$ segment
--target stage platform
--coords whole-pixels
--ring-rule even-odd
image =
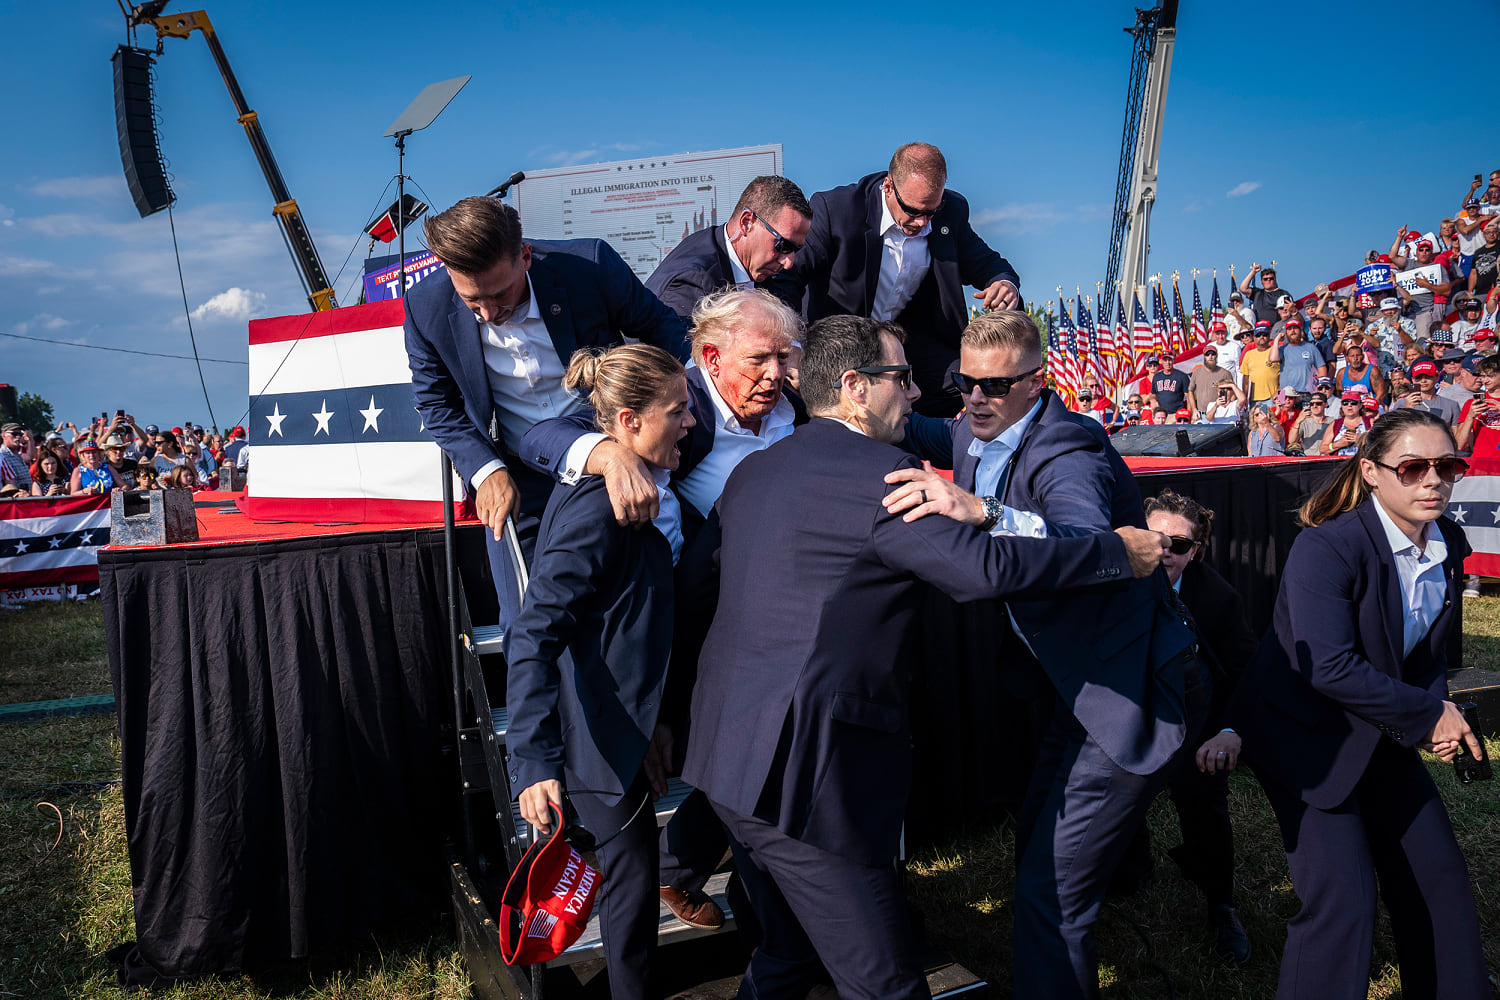
[[[347,938],[444,914],[451,902],[446,844],[460,822],[441,524],[257,523],[239,511],[236,494],[202,493],[193,498],[200,539],[175,545],[100,550],[101,598],[122,741],[122,777],[140,956],[161,972],[178,975],[230,972],[314,954]],[[1148,459],[1128,460],[1147,497],[1170,487],[1217,510],[1208,558],[1241,591],[1253,628],[1264,629],[1295,528],[1293,510],[1333,471],[1327,459]],[[907,835],[913,848],[939,840],[969,821],[986,818],[994,690],[977,686],[944,651],[951,639],[936,630],[924,635],[923,683],[913,690],[917,767],[933,777],[913,790]],[[480,522],[468,519],[459,524],[459,569],[471,601],[494,599]],[[1478,670],[1452,674],[1453,688],[1482,703],[1490,729],[1500,725],[1500,675]],[[483,609],[470,609],[476,622],[496,620]]]

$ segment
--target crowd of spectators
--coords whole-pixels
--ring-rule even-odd
[[[112,420],[96,416],[85,429],[71,422],[61,422],[43,435],[12,421],[0,428],[0,499],[99,495],[120,489],[183,488],[199,491],[219,488],[220,467],[227,463],[248,471],[249,452],[244,427],[236,427],[224,434],[193,423],[164,429],[152,423],[141,427],[133,416],[119,409]]]
[[[1079,394],[1079,408],[1114,429],[1136,424],[1207,423],[1239,425],[1249,456],[1352,454],[1376,417],[1390,409],[1413,407],[1434,413],[1449,423],[1466,455],[1500,447],[1500,359],[1496,355],[1497,306],[1500,299],[1500,170],[1495,170],[1482,196],[1483,177],[1476,175],[1455,217],[1441,219],[1431,237],[1402,225],[1387,251],[1369,250],[1362,264],[1389,264],[1393,273],[1423,267],[1424,274],[1380,292],[1340,294],[1322,283],[1304,300],[1279,284],[1275,268],[1254,264],[1231,294],[1223,319],[1210,322],[1210,338],[1199,358],[1175,362],[1167,353],[1147,360],[1144,377],[1129,385],[1118,410],[1095,382]]]

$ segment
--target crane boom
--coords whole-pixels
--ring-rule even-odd
[[[1146,280],[1150,217],[1157,196],[1158,168],[1166,95],[1175,40],[1178,0],[1161,0],[1152,10],[1137,9],[1137,25],[1126,29],[1135,39],[1130,82],[1127,91],[1127,104],[1107,269],[1107,283],[1112,286],[1118,281],[1131,293]]]
[[[230,95],[238,116],[275,201],[273,212],[279,223],[286,243],[298,268],[310,304],[315,311],[337,308],[337,304],[319,256],[296,201],[291,195],[260,124],[258,114],[249,107],[215,31],[204,10],[161,15],[166,0],[152,0],[131,8],[127,17],[132,27],[146,25],[156,30],[159,53],[164,37],[187,38],[195,30],[202,33]]]

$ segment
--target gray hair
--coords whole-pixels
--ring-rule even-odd
[[[705,297],[694,308],[691,319],[692,356],[701,367],[704,363],[703,352],[704,345],[712,345],[722,351],[727,350],[739,329],[752,325],[777,335],[789,347],[802,338],[803,325],[800,317],[772,294],[760,289],[722,291]]]

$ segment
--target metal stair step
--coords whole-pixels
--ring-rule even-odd
[[[725,897],[729,872],[712,875],[704,891],[717,902],[725,914],[725,922],[722,928],[712,930],[694,927],[679,921],[663,903],[659,906],[658,941],[661,946],[729,931],[735,927],[734,917]],[[603,958],[603,948],[598,915],[593,915],[578,941],[557,958],[547,964],[551,966],[562,966]]]
[[[472,626],[470,630],[470,637],[473,650],[478,655],[501,654],[505,632],[503,627],[498,625]]]

